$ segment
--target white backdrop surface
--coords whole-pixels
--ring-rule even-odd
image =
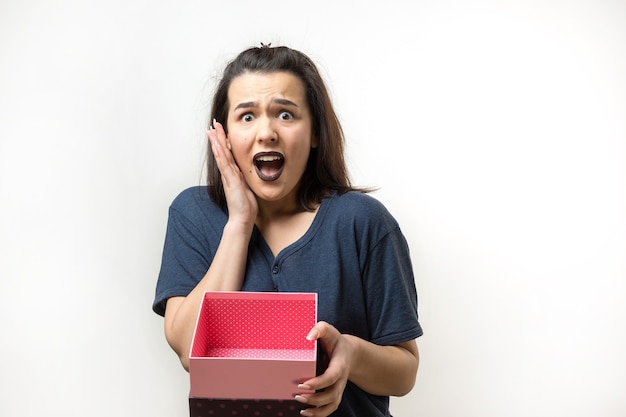
[[[188,378],[164,339],[161,320],[151,310],[169,203],[182,188],[203,182],[204,125],[215,78],[227,60],[246,47],[268,42],[300,48],[318,63],[329,84],[347,136],[349,164],[355,184],[381,187],[376,195],[397,218],[408,239],[413,256],[424,336],[419,339],[422,361],[415,389],[407,397],[391,399],[395,417],[515,417],[519,416],[622,417],[626,414],[626,95],[626,2],[615,0],[541,1],[364,1],[266,2],[1,0],[0,15],[0,415],[8,417],[63,416],[186,416]]]

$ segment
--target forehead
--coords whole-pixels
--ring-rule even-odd
[[[228,96],[231,108],[242,102],[258,102],[278,97],[289,99],[297,104],[302,104],[306,103],[305,90],[303,82],[293,74],[286,72],[256,73],[247,72],[233,79],[229,87]]]

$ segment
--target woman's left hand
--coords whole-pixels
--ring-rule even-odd
[[[307,337],[310,340],[320,340],[322,347],[329,359],[328,367],[324,373],[301,384],[299,388],[317,391],[312,394],[301,394],[294,397],[298,401],[313,407],[301,410],[301,415],[309,417],[324,417],[329,415],[339,407],[348,379],[355,352],[355,347],[348,337],[342,334],[334,327],[326,322],[320,321],[312,328]]]

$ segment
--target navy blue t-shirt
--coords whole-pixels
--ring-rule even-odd
[[[422,335],[417,312],[417,297],[409,249],[397,222],[383,205],[370,195],[357,192],[349,192],[342,195],[334,195],[323,200],[309,229],[301,238],[284,249],[275,257],[259,231],[255,227],[250,240],[243,291],[313,292],[318,294],[318,318],[335,326],[341,333],[350,334],[380,345],[392,345],[411,340]],[[158,279],[153,310],[163,316],[168,297],[187,295],[205,275],[217,250],[228,215],[210,199],[206,187],[197,186],[187,189],[178,195],[170,207],[161,268]],[[389,416],[389,397],[370,395],[348,381],[341,405],[332,416],[351,417]]]

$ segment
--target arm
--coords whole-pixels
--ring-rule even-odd
[[[212,263],[206,274],[194,289],[185,297],[173,297],[167,300],[164,321],[165,336],[169,344],[177,354],[184,368],[188,371],[188,357],[197,316],[203,296],[206,291],[237,291],[241,289],[245,268],[247,249],[250,234],[246,231],[227,223],[224,230],[222,239]]]
[[[336,410],[339,405],[346,385],[349,380],[364,390],[372,394],[378,395],[401,396],[407,394],[413,388],[419,364],[419,354],[415,340],[410,341],[391,346],[380,346],[354,336],[341,334],[332,326],[324,322],[320,322],[309,332],[308,339],[320,339],[323,348],[330,358],[327,370],[321,375],[303,383],[300,387],[304,389],[317,390],[324,390],[313,394],[303,394],[296,396],[296,400],[315,407],[303,410],[302,416],[319,417],[327,416]]]
[[[208,291],[237,291],[241,289],[245,272],[248,245],[254,225],[257,210],[256,199],[248,187],[230,152],[226,151],[227,147],[225,133],[220,123],[214,123],[215,128],[206,131],[221,174],[229,210],[229,217],[224,229],[220,243],[209,268],[205,275],[193,290],[185,297],[173,297],[167,300],[165,312],[164,328],[167,341],[179,357],[184,368],[188,371],[188,358],[195,324],[204,293]]]

